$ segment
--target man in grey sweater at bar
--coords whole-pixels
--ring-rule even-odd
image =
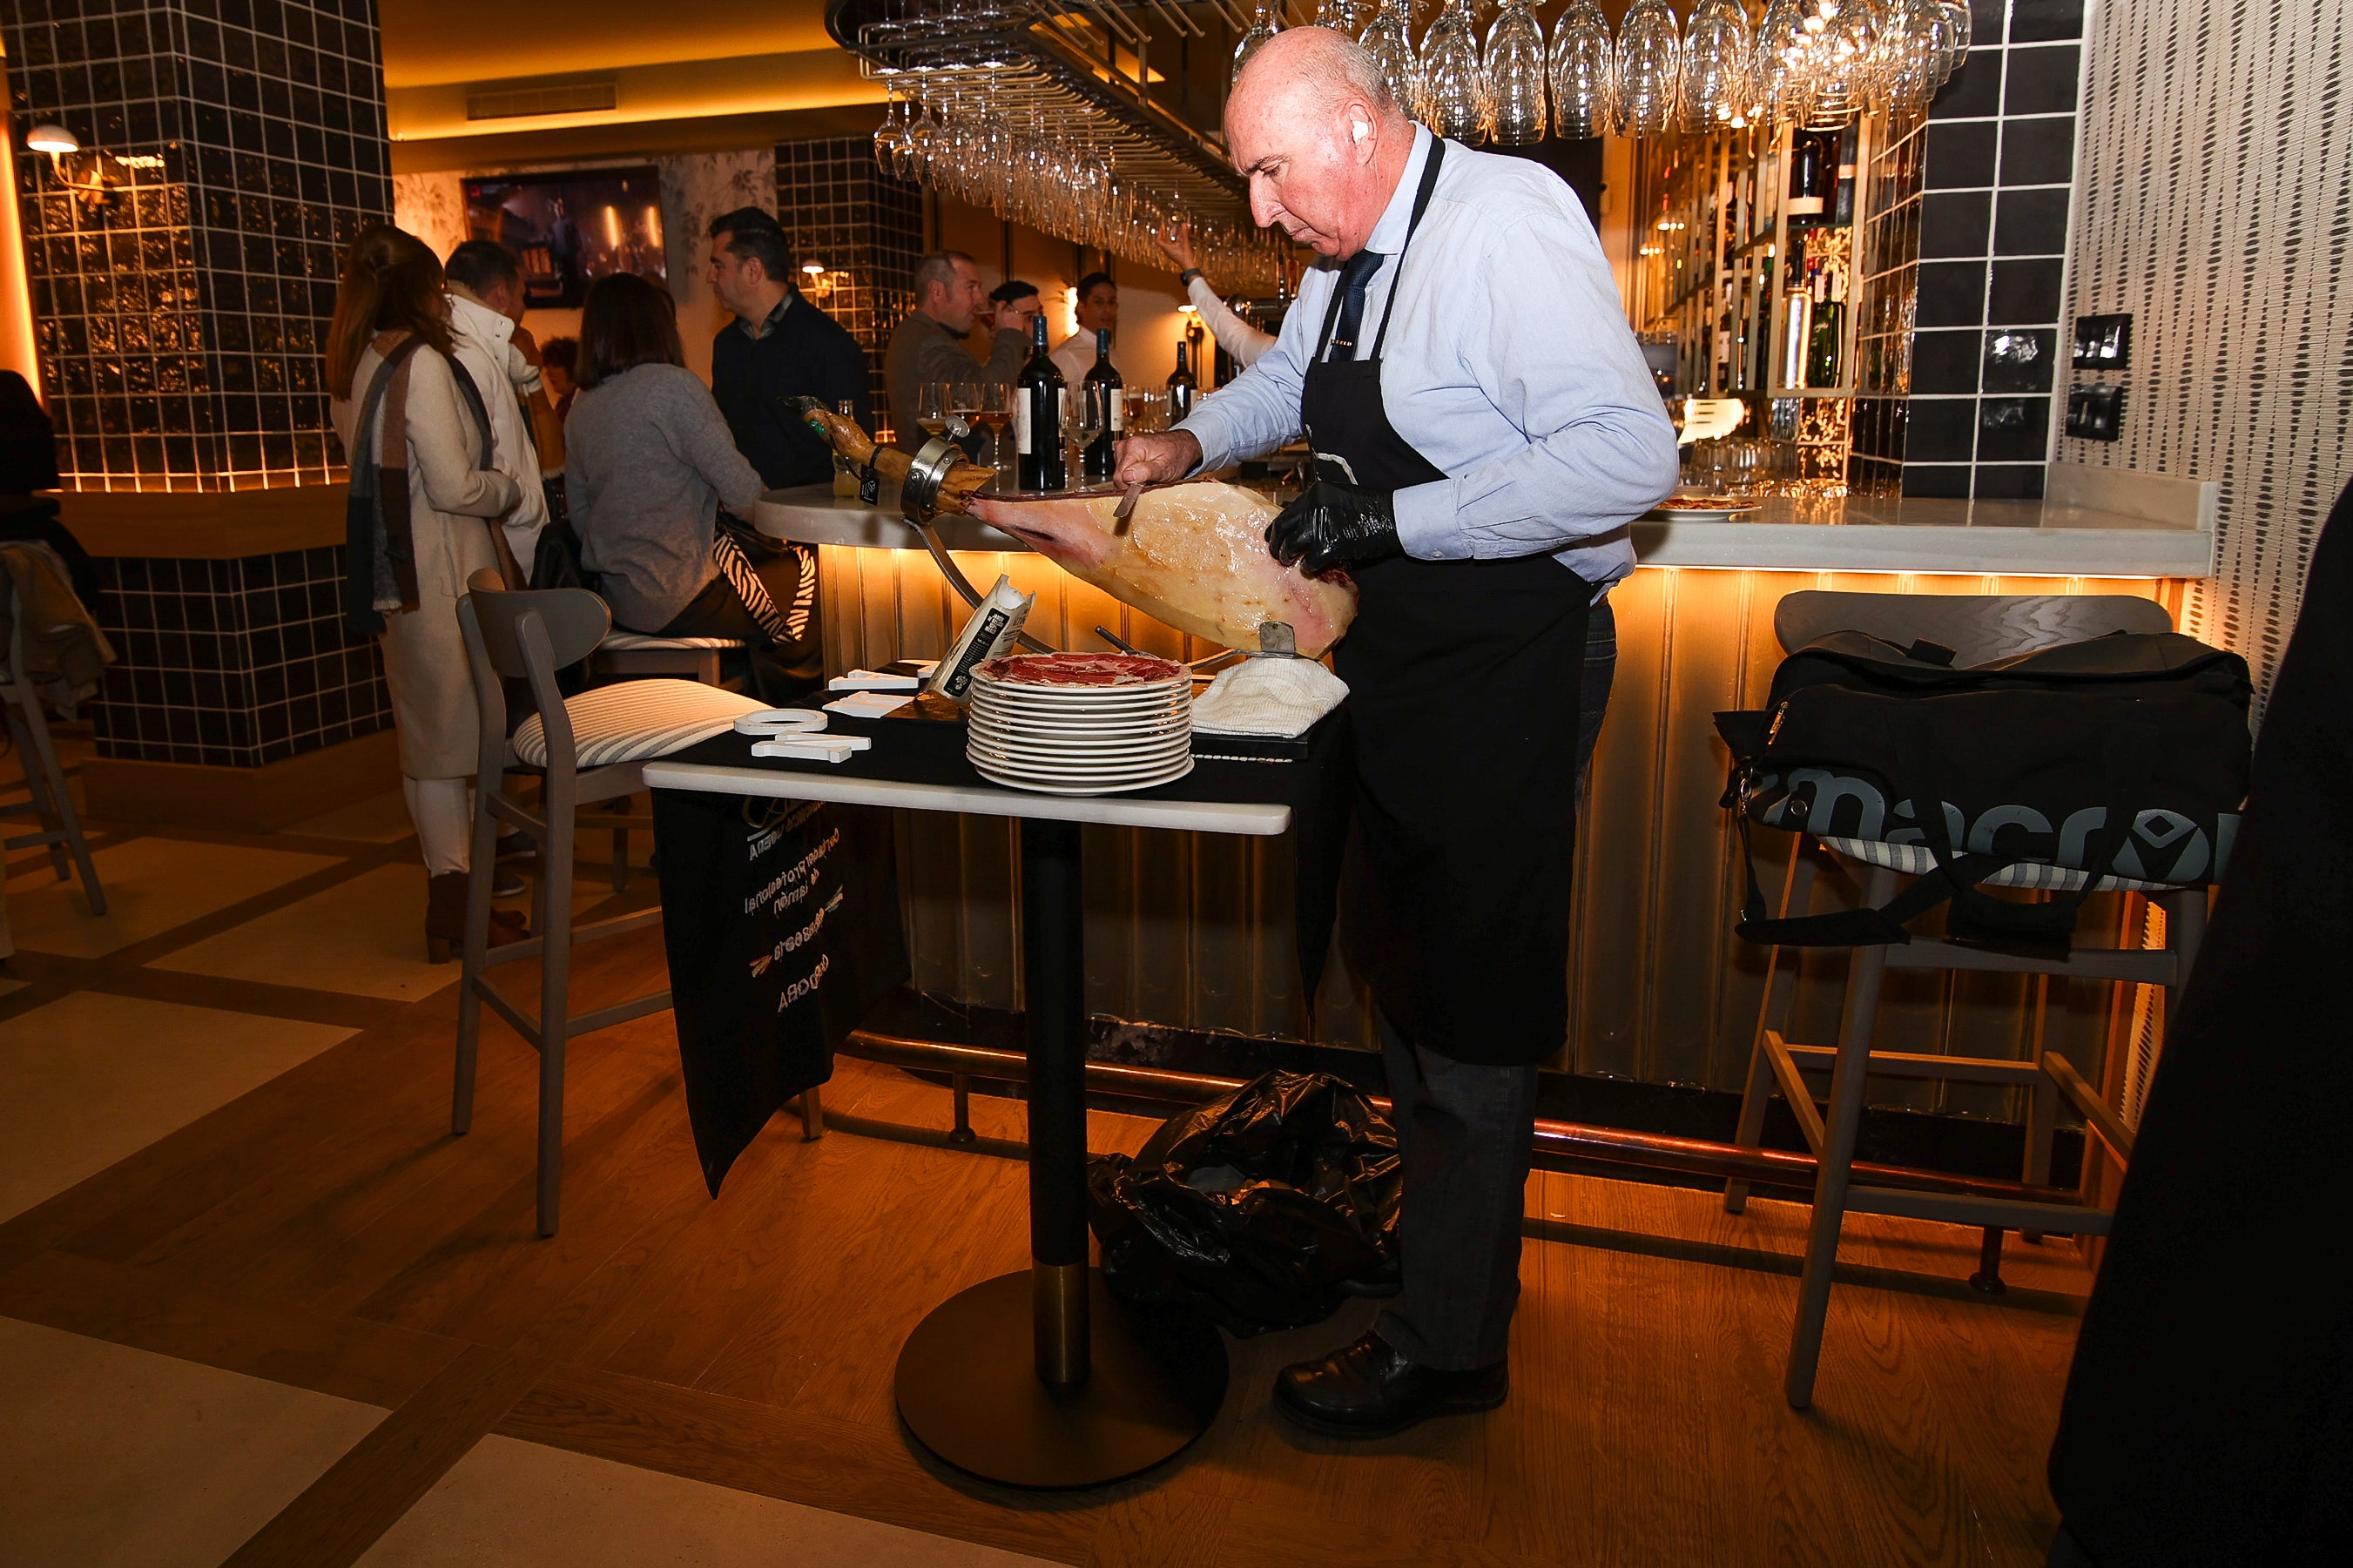
[[[1028,355],[1036,299],[996,306],[991,319],[996,329],[990,359],[984,365],[965,347],[965,339],[988,305],[975,261],[965,253],[940,250],[922,258],[912,276],[917,308],[897,328],[885,353],[885,380],[894,444],[910,452],[918,451],[927,438],[917,419],[923,386],[928,383],[1012,383]]]

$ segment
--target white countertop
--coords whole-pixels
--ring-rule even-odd
[[[2051,468],[2051,496],[2043,500],[1767,498],[1758,512],[1727,522],[1637,521],[1631,527],[1639,563],[1644,566],[1886,573],[1933,573],[2200,578],[2214,573],[2214,485],[2054,463]],[[767,492],[756,508],[755,523],[766,533],[804,542],[871,548],[922,550],[923,539],[898,515],[895,493],[886,489],[881,508],[834,497],[825,485]],[[1022,543],[966,516],[940,518],[943,542],[951,550],[1022,551]]]
[[[644,782],[649,787],[976,815],[1261,837],[1279,837],[1291,826],[1291,808],[1281,804],[1152,799],[1115,794],[1071,796],[1013,790],[977,784],[968,786],[943,785],[781,768],[764,768],[656,760],[645,764]]]

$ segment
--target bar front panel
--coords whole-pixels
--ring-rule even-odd
[[[1780,653],[1771,625],[1779,597],[1797,589],[1970,594],[2121,593],[2154,596],[2179,610],[2179,583],[2142,579],[1883,574],[1643,568],[1612,592],[1620,647],[1616,681],[1581,819],[1572,969],[1572,1032],[1555,1065],[1575,1071],[1734,1090],[1741,1085],[1763,979],[1762,953],[1731,934],[1743,889],[1736,839],[1718,804],[1725,770],[1712,713],[1761,702]],[[1088,1001],[1091,1012],[1142,1023],[1371,1047],[1373,1030],[1362,986],[1335,953],[1311,1019],[1291,958],[1291,859],[1287,842],[1089,828]],[[902,825],[902,867],[918,988],[943,1000],[999,1008],[1020,1005],[1013,837],[1001,821],[926,816]],[[926,557],[908,552],[821,548],[828,667],[836,670],[942,652],[965,610]],[[1882,1025],[1884,1049],[2001,1057],[2024,1056],[2031,1027],[2033,983],[2017,976],[1891,973]],[[1027,554],[960,555],[966,575],[983,588],[1001,572],[1038,598],[1029,628],[1053,647],[1092,644],[1098,625],[1150,651],[1187,658],[1213,651]],[[2114,1001],[2105,984],[2053,984],[2049,1039],[2097,1082]],[[1876,1102],[2006,1116],[2009,1090],[1893,1080],[1873,1089]],[[1843,958],[1829,957],[1803,968],[1794,1037],[1833,1038]],[[2086,911],[2084,937],[2108,940],[2129,918],[2121,899],[2098,898]],[[1777,895],[1790,836],[1759,833],[1760,872]]]

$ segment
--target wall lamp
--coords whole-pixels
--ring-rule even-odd
[[[92,213],[111,204],[117,190],[128,183],[125,171],[132,168],[161,168],[164,161],[158,156],[120,158],[98,149],[84,150],[74,133],[56,122],[45,121],[33,125],[26,135],[27,149],[48,154],[56,179]]]

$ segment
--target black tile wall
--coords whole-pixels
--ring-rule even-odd
[[[215,489],[327,481],[338,467],[319,360],[343,246],[361,224],[390,214],[390,189],[375,0],[11,0],[0,16],[16,121],[58,120],[90,148],[161,165],[129,170],[130,187],[96,210],[67,196],[45,156],[18,158],[18,188],[45,390],[60,435],[63,477],[70,488]]]
[[[1905,495],[2013,499],[2042,494],[2072,200],[2084,0],[1973,0],[1971,58],[1931,105],[1924,143],[1926,160],[1920,271],[1901,486]]]
[[[375,640],[352,637],[342,619],[343,550],[326,547],[236,560],[100,559],[101,624],[121,657],[109,669],[92,720],[101,755],[133,760],[252,768],[390,727],[391,703]]]
[[[775,149],[778,216],[803,258],[821,258],[833,271],[812,300],[855,336],[869,356],[880,437],[890,438],[881,363],[891,333],[913,306],[911,274],[923,249],[920,188],[881,173],[874,160],[871,138],[842,137],[781,143]]]

